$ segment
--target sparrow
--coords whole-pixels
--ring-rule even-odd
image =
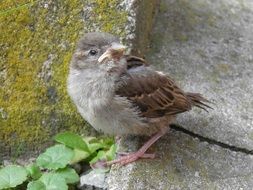
[[[178,114],[189,111],[195,106],[202,109],[211,108],[208,104],[208,100],[198,93],[185,92],[177,86],[175,82],[170,77],[159,71],[152,69],[146,61],[142,58],[126,54],[126,46],[122,45],[118,38],[108,33],[96,32],[84,34],[78,43],[70,64],[70,68],[67,83],[67,91],[82,117],[92,125],[96,130],[107,134],[119,136],[126,135],[134,135],[151,136],[149,140],[137,151],[123,156],[115,160],[107,162],[107,166],[118,162],[123,165],[136,161],[140,158],[154,158],[154,154],[150,154],[146,153],[149,147],[153,144],[168,131],[170,125],[175,119]]]

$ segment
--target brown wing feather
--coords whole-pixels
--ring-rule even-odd
[[[176,86],[176,84],[168,77],[153,70],[149,68],[144,60],[140,58],[136,57],[128,57],[128,69],[126,73],[122,74],[121,78],[119,82],[120,84],[116,92],[116,94],[120,96],[127,97],[134,105],[138,107],[141,116],[150,118],[161,117],[167,115],[174,115],[178,113],[184,112],[191,109],[191,101],[188,99],[186,94]]]

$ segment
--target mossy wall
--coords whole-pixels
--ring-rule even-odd
[[[66,130],[87,132],[88,126],[78,113],[68,97],[66,90],[66,80],[68,72],[68,65],[77,40],[83,32],[97,30],[107,31],[124,37],[125,33],[125,26],[127,22],[127,14],[120,6],[120,0],[47,0],[38,1],[18,0],[6,0],[0,2],[0,72],[0,157],[16,155],[20,149],[23,155],[24,150],[38,150],[47,144],[52,136],[59,131]]]

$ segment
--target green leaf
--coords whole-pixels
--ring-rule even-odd
[[[40,178],[42,174],[40,168],[35,164],[31,164],[27,166],[26,169],[27,170],[29,175],[34,179],[36,180],[36,179]]]
[[[106,160],[106,152],[102,150],[100,150],[97,154],[90,162],[90,164],[93,164],[100,160]]]
[[[67,184],[71,184],[75,183],[79,181],[79,177],[75,170],[71,168],[63,168],[65,169],[60,169],[55,172],[57,174],[64,178]]]
[[[22,184],[27,178],[27,172],[25,168],[21,166],[14,165],[10,165],[5,167],[0,170],[0,189],[15,187],[18,185]]]
[[[100,139],[100,143],[104,144],[104,146],[109,148],[111,145],[115,144],[115,142],[114,138],[105,137],[105,138]]]
[[[102,150],[98,151],[97,155],[90,161],[90,164],[93,164],[100,160],[100,161],[102,160],[106,160],[106,161],[115,159],[116,155],[117,146],[118,145],[115,144],[111,145],[110,149],[106,151],[104,150]]]
[[[84,137],[83,139],[87,144],[91,153],[93,153],[98,150],[101,149],[109,149],[112,144],[114,144],[114,142],[113,138],[104,137],[100,139],[93,137]]]
[[[56,145],[54,146],[49,148],[42,154],[37,158],[36,162],[38,166],[49,169],[53,169],[55,170],[57,169],[66,167],[66,165],[70,162],[74,155],[74,151],[68,148],[63,145]]]
[[[28,182],[27,190],[47,190],[46,187],[43,182],[42,182],[38,180],[37,181],[33,181],[29,183]]]
[[[46,173],[44,174],[43,174],[39,180],[39,181],[43,182],[46,188],[46,190],[67,190],[68,188],[67,184],[64,178],[58,174],[56,173]]]
[[[74,157],[71,159],[70,164],[72,164],[80,162],[80,161],[85,159],[90,156],[90,153],[80,150],[76,149],[72,150],[74,151]]]
[[[95,137],[83,137],[83,140],[87,143],[95,143],[99,142],[99,139]]]
[[[75,149],[79,149],[84,151],[89,152],[89,149],[87,144],[82,138],[82,137],[76,134],[68,132],[63,132],[65,133],[61,133],[55,136],[55,140],[58,142],[63,144],[67,146]]]
[[[92,153],[98,150],[99,149],[104,148],[104,145],[101,143],[91,143],[93,144],[89,144],[89,148],[91,153]]]
[[[116,155],[117,147],[116,143],[115,145],[114,143],[106,153],[106,156],[107,160],[111,160],[115,159]]]

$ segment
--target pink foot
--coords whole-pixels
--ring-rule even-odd
[[[121,165],[125,165],[129,163],[133,162],[139,159],[140,158],[146,158],[153,159],[155,158],[155,154],[141,153],[143,152],[138,151],[134,153],[130,153],[126,155],[121,157],[118,159],[110,161],[106,163],[107,165],[108,166],[113,164],[118,163]]]
[[[135,161],[139,159],[140,158],[148,158],[152,159],[155,158],[155,154],[151,154],[145,153],[152,144],[153,144],[161,137],[166,133],[166,129],[164,127],[162,130],[157,133],[146,142],[138,151],[134,153],[130,153],[126,155],[126,153],[120,153],[125,156],[122,156],[121,158],[114,160],[106,162],[107,161],[99,161],[91,166],[95,168],[103,167],[105,167],[104,168],[113,164],[114,164],[118,163],[122,165],[126,165],[127,164]]]
[[[139,158],[147,158],[154,159],[155,157],[155,153],[146,153],[140,156],[142,157]],[[127,156],[131,154],[132,154],[134,153],[123,152],[119,152],[117,153],[120,157],[121,158],[125,156]]]
[[[137,152],[133,153],[131,153],[120,158],[112,161],[107,162],[106,165],[108,166],[113,164],[118,163],[122,165],[126,165],[127,164],[135,161],[139,159],[140,158],[150,158],[152,159],[156,156],[153,154],[149,154],[145,153],[149,147],[153,144],[162,136],[167,132],[165,131],[167,130],[163,129],[160,131],[148,140]]]

